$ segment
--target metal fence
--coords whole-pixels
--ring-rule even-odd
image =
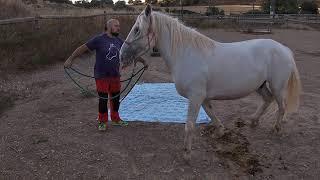
[[[227,21],[232,20],[238,23],[252,22],[257,23],[265,23],[269,22],[278,23],[283,23],[290,22],[308,24],[320,24],[320,15],[296,14],[279,14],[272,16],[268,14],[250,14],[228,15],[219,15],[207,16],[203,15],[173,14],[170,13],[171,16],[180,18],[183,20],[197,19],[198,20],[205,20],[207,19],[221,21]],[[45,15],[41,15],[33,17],[15,18],[10,19],[0,20],[0,25],[4,25],[21,23],[26,22],[34,22],[36,25],[40,20],[53,19],[75,19],[101,17],[105,17],[105,18],[113,16],[138,16],[140,13],[104,13],[100,14],[85,16],[77,16]]]

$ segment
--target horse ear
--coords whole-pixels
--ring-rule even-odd
[[[148,4],[145,9],[145,14],[147,18],[151,13],[152,9],[150,4]]]

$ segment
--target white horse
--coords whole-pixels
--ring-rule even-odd
[[[262,96],[264,102],[251,117],[252,126],[257,126],[259,119],[274,99],[278,105],[277,118],[273,129],[278,132],[281,128],[281,121],[286,113],[294,111],[298,108],[301,85],[297,68],[294,59],[292,51],[283,45],[271,39],[257,39],[232,43],[221,43],[213,40],[182,24],[176,19],[164,14],[157,12],[153,12],[149,4],[145,9],[137,18],[120,51],[120,57],[122,66],[126,66],[131,65],[136,58],[156,46],[170,70],[178,93],[189,100],[187,120],[185,127],[185,140],[184,138],[185,152],[184,157],[189,161],[191,157],[191,146],[194,133],[195,124],[201,105],[212,120],[212,125],[216,127],[215,134],[219,135],[223,135],[224,131],[224,127],[220,121],[213,112],[211,100],[225,100],[236,99],[244,97],[255,91]]]

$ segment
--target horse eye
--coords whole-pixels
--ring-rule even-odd
[[[139,33],[139,28],[137,26],[134,30],[134,32],[137,36],[138,31]]]

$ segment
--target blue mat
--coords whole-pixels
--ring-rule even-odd
[[[136,85],[130,93],[121,104],[119,111],[122,119],[128,121],[134,121],[157,122],[166,122],[185,123],[187,115],[187,105],[188,100],[177,93],[175,87],[173,83],[144,83],[146,84]],[[206,115],[205,111],[201,107],[199,115],[197,119],[197,123],[207,123],[211,121],[209,117]]]

